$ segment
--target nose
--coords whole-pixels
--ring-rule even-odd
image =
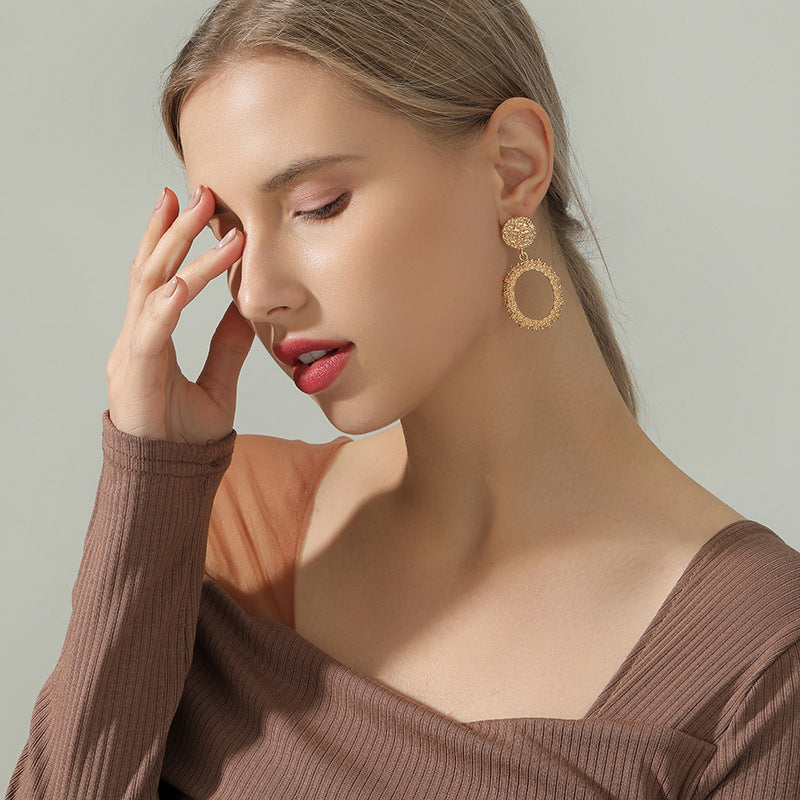
[[[246,238],[242,256],[229,270],[228,283],[230,292],[241,315],[251,322],[274,322],[278,310],[297,310],[305,301],[305,291],[299,279],[296,268],[292,267],[290,259],[277,253],[274,247],[268,247],[266,243],[249,234]]]

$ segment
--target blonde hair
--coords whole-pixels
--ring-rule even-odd
[[[350,83],[368,102],[403,115],[414,123],[424,139],[443,152],[475,139],[497,106],[508,97],[527,97],[539,103],[550,117],[555,141],[554,170],[544,204],[547,218],[595,338],[615,384],[631,413],[636,416],[637,402],[632,379],[610,321],[608,307],[588,259],[580,252],[587,235],[585,225],[569,211],[571,202],[576,202],[596,243],[597,239],[572,175],[565,114],[536,27],[520,0],[264,0],[222,0],[206,13],[168,71],[162,95],[162,117],[172,144],[182,159],[179,119],[183,103],[192,89],[223,66],[280,47],[323,63]]]

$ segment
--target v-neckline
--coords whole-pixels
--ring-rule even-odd
[[[577,718],[543,717],[511,717],[493,718],[464,722],[453,718],[429,705],[372,678],[343,663],[285,623],[269,618],[259,618],[283,630],[284,635],[330,669],[344,673],[353,682],[362,684],[374,694],[380,697],[392,698],[424,715],[453,725],[470,728],[502,727],[532,723],[546,724],[581,723],[598,716],[604,706],[619,687],[643,649],[647,647],[656,636],[679,595],[691,589],[699,572],[708,564],[714,553],[722,549],[730,539],[741,533],[755,529],[769,530],[752,519],[734,521],[718,531],[701,546],[692,558],[637,641],[583,717]]]

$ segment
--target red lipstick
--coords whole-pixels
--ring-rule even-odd
[[[298,388],[305,393],[312,394],[330,386],[343,369],[354,346],[352,342],[325,340],[290,339],[273,346],[273,352],[279,361],[293,367],[293,380]],[[321,350],[332,350],[335,351],[318,359],[311,364],[305,364],[297,358],[302,354]]]

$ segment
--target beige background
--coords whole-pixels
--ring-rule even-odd
[[[742,513],[764,523],[800,550],[800,533],[793,498],[800,473],[798,272],[797,229],[800,160],[797,147],[800,5],[794,0],[756,0],[579,3],[545,0],[529,4],[545,36],[589,187],[598,232],[614,279],[619,330],[643,394],[642,425],[680,467]],[[104,368],[124,313],[128,266],[160,188],[167,183],[186,197],[182,174],[160,130],[156,108],[160,75],[206,5],[180,0],[110,4],[93,0],[77,5],[63,2],[6,4],[3,14],[0,156],[4,283],[1,299],[4,451],[2,485],[3,507],[0,658],[0,780],[4,787],[24,743],[35,696],[58,658],[70,611],[70,597],[100,469],[100,417],[107,404]],[[244,367],[236,429],[322,442],[337,436],[312,399],[298,391],[263,351],[254,350]],[[219,280],[186,311],[175,338],[186,375],[198,375],[212,330],[228,301]]]

